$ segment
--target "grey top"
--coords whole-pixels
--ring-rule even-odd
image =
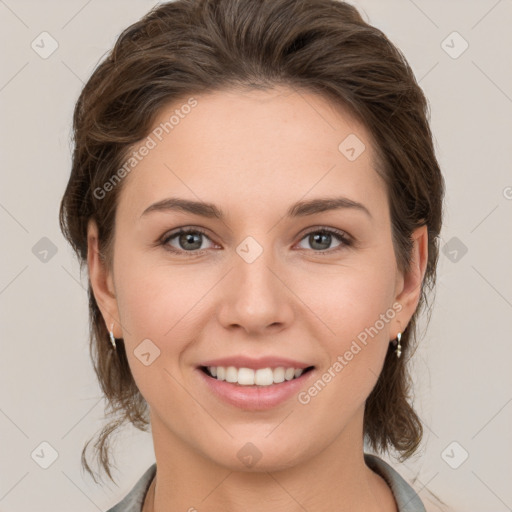
[[[399,512],[426,512],[424,506],[412,487],[405,481],[395,469],[386,462],[374,455],[365,453],[364,458],[367,466],[382,477],[388,484],[394,496]],[[146,493],[156,473],[156,463],[150,466],[123,500],[106,512],[141,512]]]

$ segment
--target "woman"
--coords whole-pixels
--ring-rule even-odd
[[[411,406],[407,365],[413,351],[416,319],[434,285],[444,188],[427,118],[427,102],[403,56],[379,30],[365,23],[354,7],[334,0],[180,0],[158,6],[122,33],[114,47],[86,84],[75,107],[73,170],[61,204],[61,228],[89,273],[91,350],[98,378],[115,419],[103,429],[96,445],[103,468],[111,478],[107,438],[125,420],[144,430],[151,425],[156,461],[112,512],[193,510],[424,511],[420,498],[395,470],[375,454],[365,453],[365,443],[376,452],[394,449],[404,459],[416,452],[422,437],[421,422]]]

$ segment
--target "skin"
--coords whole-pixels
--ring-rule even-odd
[[[381,371],[388,345],[407,325],[418,304],[427,258],[427,226],[413,232],[413,264],[405,276],[398,270],[392,242],[388,200],[384,183],[373,168],[372,142],[365,128],[339,107],[313,93],[278,87],[266,91],[228,90],[197,96],[197,106],[124,178],[116,215],[113,269],[110,273],[98,257],[97,226],[89,222],[89,273],[92,286],[108,328],[114,322],[114,336],[124,338],[129,364],[139,389],[149,405],[158,472],[145,501],[145,510],[265,511],[397,511],[395,502],[387,483],[365,465],[363,457],[363,406]],[[316,381],[350,346],[353,340],[397,302],[402,308],[307,406],[299,403],[296,396],[267,411],[245,411],[214,398],[197,374],[196,366],[205,360],[237,354],[286,356],[316,366],[303,390]],[[170,196],[216,203],[226,214],[225,221],[177,211],[155,212],[140,217],[147,206]],[[372,217],[356,209],[337,209],[299,218],[285,218],[288,207],[297,201],[343,195],[366,206]],[[200,254],[175,237],[166,243],[182,253],[175,255],[156,243],[162,236],[180,227],[203,227],[208,236],[199,235]],[[341,141],[354,132],[367,148],[355,161],[350,161],[337,149]],[[323,227],[344,230],[356,243],[347,247],[333,236],[322,245],[307,235]],[[150,366],[143,366],[133,352],[144,339],[149,339],[162,351]],[[249,264],[235,250],[248,235],[256,239],[264,252]],[[255,444],[262,456],[256,465],[248,469],[236,455],[247,442]],[[186,101],[163,108],[154,126],[165,120]]]

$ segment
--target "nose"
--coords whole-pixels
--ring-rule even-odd
[[[253,260],[255,247],[249,244],[245,246],[241,244],[234,258],[234,265],[226,278],[220,297],[219,320],[226,329],[244,329],[247,334],[254,335],[261,335],[271,332],[275,333],[287,327],[292,322],[294,313],[293,302],[294,295],[286,285],[287,277],[285,267],[277,261],[271,249],[262,250],[257,257]],[[252,252],[252,257],[245,257]]]

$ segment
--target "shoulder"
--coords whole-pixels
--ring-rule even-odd
[[[386,462],[375,455],[365,453],[364,457],[366,465],[375,472],[379,474],[389,485],[393,494],[398,507],[398,512],[426,512],[424,505],[414,490],[391,465]]]
[[[141,512],[144,499],[147,491],[156,473],[156,462],[146,470],[146,471],[136,483],[134,487],[130,491],[121,502],[117,503],[114,507],[110,508],[107,512]]]

